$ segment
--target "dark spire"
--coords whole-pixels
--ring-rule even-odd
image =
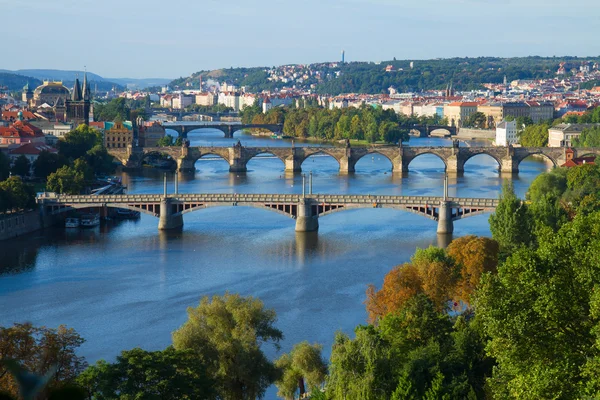
[[[71,100],[74,101],[81,101],[83,97],[82,96],[81,87],[78,78],[76,78],[72,93],[71,94]]]
[[[87,72],[84,72],[83,87],[83,100],[90,100],[90,91],[89,84],[87,80]]]

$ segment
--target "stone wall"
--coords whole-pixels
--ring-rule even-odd
[[[470,129],[466,128],[460,128],[455,138],[462,139],[490,139],[494,140],[496,136],[496,131],[494,130]]]
[[[0,216],[0,241],[9,239],[32,232],[36,231],[42,228],[42,220],[38,210],[35,210],[27,212],[17,213]]]

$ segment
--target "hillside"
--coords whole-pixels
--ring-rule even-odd
[[[291,80],[286,83],[267,79],[271,77],[270,67],[220,69],[212,71],[199,71],[189,77],[177,79],[170,83],[171,87],[182,87],[198,88],[200,73],[205,79],[212,78],[221,82],[225,81],[240,86],[245,86],[252,91],[270,90],[284,86],[308,89],[312,84],[316,85],[316,92],[323,94],[360,93],[385,93],[391,85],[402,92],[418,92],[423,90],[442,89],[451,82],[456,90],[472,90],[481,89],[483,83],[501,83],[506,75],[509,82],[516,79],[538,79],[555,77],[560,63],[566,62],[576,69],[583,61],[600,62],[600,57],[533,57],[507,58],[485,57],[424,60],[395,60],[380,62],[321,63],[294,67],[296,72],[309,77],[301,82]],[[286,68],[277,67],[275,74],[283,73]],[[391,71],[386,71],[387,66],[391,66]],[[409,65],[413,62],[413,68]]]
[[[28,83],[33,88],[43,83],[38,79],[31,77],[15,74],[8,72],[0,72],[0,87],[6,87],[10,91],[19,91]]]

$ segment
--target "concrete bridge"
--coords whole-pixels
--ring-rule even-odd
[[[226,138],[233,138],[233,133],[240,130],[256,128],[268,130],[274,133],[281,133],[283,128],[283,124],[243,124],[236,122],[227,123],[223,122],[223,123],[164,123],[163,126],[166,129],[171,129],[177,131],[180,137],[187,138],[188,133],[194,130],[203,129],[217,129],[222,131]]]
[[[401,125],[401,128],[408,129],[412,131],[414,130],[419,131],[422,137],[428,137],[434,131],[439,130],[443,130],[447,131],[449,136],[456,136],[457,132],[457,128],[455,126],[433,125]]]
[[[538,148],[526,147],[460,147],[456,144],[451,147],[420,147],[398,146],[364,147],[244,147],[239,144],[231,147],[169,147],[145,148],[134,147],[109,149],[109,153],[115,157],[127,168],[138,168],[142,166],[143,158],[151,154],[166,154],[175,160],[179,171],[193,171],[197,160],[208,155],[216,155],[228,162],[231,172],[245,172],[249,161],[260,154],[271,154],[283,161],[285,172],[299,172],[304,161],[312,155],[321,154],[332,156],[339,163],[339,173],[344,174],[354,172],[356,163],[363,157],[375,154],[385,157],[392,163],[392,171],[399,174],[407,174],[410,163],[416,158],[425,154],[433,154],[444,162],[446,172],[456,174],[464,172],[465,163],[472,157],[483,154],[492,157],[498,164],[499,170],[503,173],[518,173],[520,163],[526,158],[533,155],[540,155],[551,161],[554,166],[559,166],[566,162],[566,148],[542,147]],[[574,157],[589,155],[600,155],[600,148],[574,148]]]
[[[109,207],[134,210],[159,218],[158,228],[162,230],[173,229],[182,227],[184,214],[210,207],[227,206],[244,206],[264,209],[282,214],[296,220],[295,230],[299,232],[308,232],[317,231],[319,226],[319,217],[346,210],[361,208],[390,208],[412,212],[438,222],[437,233],[453,233],[453,221],[494,210],[498,203],[498,199],[406,196],[373,195],[287,194],[176,194],[169,195],[159,194],[97,195],[59,195],[52,193],[39,195],[37,199],[45,215],[54,215],[75,209],[88,208],[98,208],[102,211]]]

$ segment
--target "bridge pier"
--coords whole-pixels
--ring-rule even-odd
[[[449,234],[453,233],[452,208],[452,203],[445,200],[441,200],[440,203],[438,215],[438,221],[437,234]]]
[[[195,170],[195,162],[193,159],[183,158],[179,158],[176,160],[177,164],[177,171],[186,172],[196,171]]]
[[[183,227],[183,218],[181,214],[177,215],[174,215],[172,206],[170,198],[162,198],[160,204],[159,219],[158,230],[166,230],[177,229]]]
[[[513,158],[502,158],[501,161],[500,172],[503,173],[507,174],[518,173],[518,164],[514,162]]]
[[[285,172],[288,173],[301,172],[301,165],[298,161],[296,156],[294,155],[293,154],[292,158],[286,158],[285,161]]]
[[[229,171],[230,172],[247,172],[247,167],[246,162],[239,158],[234,158],[230,164]]]
[[[459,160],[457,156],[458,155],[452,155],[446,159],[446,172],[452,174],[460,174],[464,173],[464,163]]]
[[[355,167],[356,161],[355,161],[350,157],[346,156],[339,158],[339,166],[340,164],[339,173],[342,174],[346,174],[355,172]]]
[[[318,231],[319,226],[318,219],[318,214],[313,214],[312,205],[304,200],[297,204],[298,213],[297,211],[296,223],[295,232],[314,232]]]

